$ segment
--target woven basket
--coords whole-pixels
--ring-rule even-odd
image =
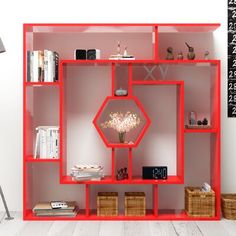
[[[146,202],[145,193],[141,192],[125,192],[125,215],[128,216],[145,216],[146,212]]]
[[[215,193],[212,189],[211,192],[203,192],[202,193],[201,188],[195,187],[185,187],[185,210],[187,214],[188,215],[194,217],[214,217],[215,215]]]
[[[222,213],[224,218],[232,220],[236,220],[236,194],[222,194],[221,197],[221,203]]]
[[[97,196],[97,215],[100,216],[117,216],[118,214],[118,193],[116,192],[99,192]]]

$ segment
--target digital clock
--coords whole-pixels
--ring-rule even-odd
[[[145,179],[164,179],[164,180],[168,178],[167,170],[167,166],[144,166],[142,169],[142,178]]]

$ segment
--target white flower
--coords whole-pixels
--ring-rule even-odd
[[[124,114],[122,112],[110,113],[110,120],[105,122],[101,124],[102,128],[112,128],[118,132],[120,133],[124,133],[128,132],[132,129],[137,127],[140,123],[140,119],[137,115],[137,114],[132,113],[129,111]]]

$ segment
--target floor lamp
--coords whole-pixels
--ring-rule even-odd
[[[4,219],[9,220],[15,219],[13,217],[12,218],[8,209],[6,201],[4,196],[3,191],[1,187],[1,184],[0,186],[0,193],[2,200],[2,201],[4,205],[5,210],[6,210],[7,217]],[[6,52],[5,51],[5,49],[1,39],[0,37],[0,53]]]

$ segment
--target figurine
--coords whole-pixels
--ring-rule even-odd
[[[128,56],[127,47],[127,45],[124,50],[123,56],[125,57]]]
[[[192,110],[189,114],[189,125],[196,125],[197,120],[196,113],[193,111]]]
[[[187,55],[187,58],[190,60],[194,60],[195,58],[194,48],[189,45],[185,42],[185,43],[187,46],[189,51]]]
[[[198,125],[202,125],[202,121],[200,120],[198,120],[197,123]]]
[[[177,59],[179,60],[183,60],[183,54],[181,50],[177,55]]]
[[[120,89],[115,90],[115,95],[118,96],[127,96],[128,95],[128,91],[124,89],[120,88]]]
[[[117,55],[121,55],[121,51],[120,42],[118,40],[117,49]]]
[[[166,60],[174,60],[173,49],[172,47],[168,47],[167,49],[167,53]]]
[[[129,179],[128,178],[128,174],[126,166],[125,168],[122,168],[118,170],[117,171],[116,179],[119,180]]]
[[[204,55],[204,59],[207,60],[209,60],[209,56],[208,58],[209,55],[209,51],[205,51]]]
[[[205,117],[202,122],[203,125],[208,125],[208,121]]]

